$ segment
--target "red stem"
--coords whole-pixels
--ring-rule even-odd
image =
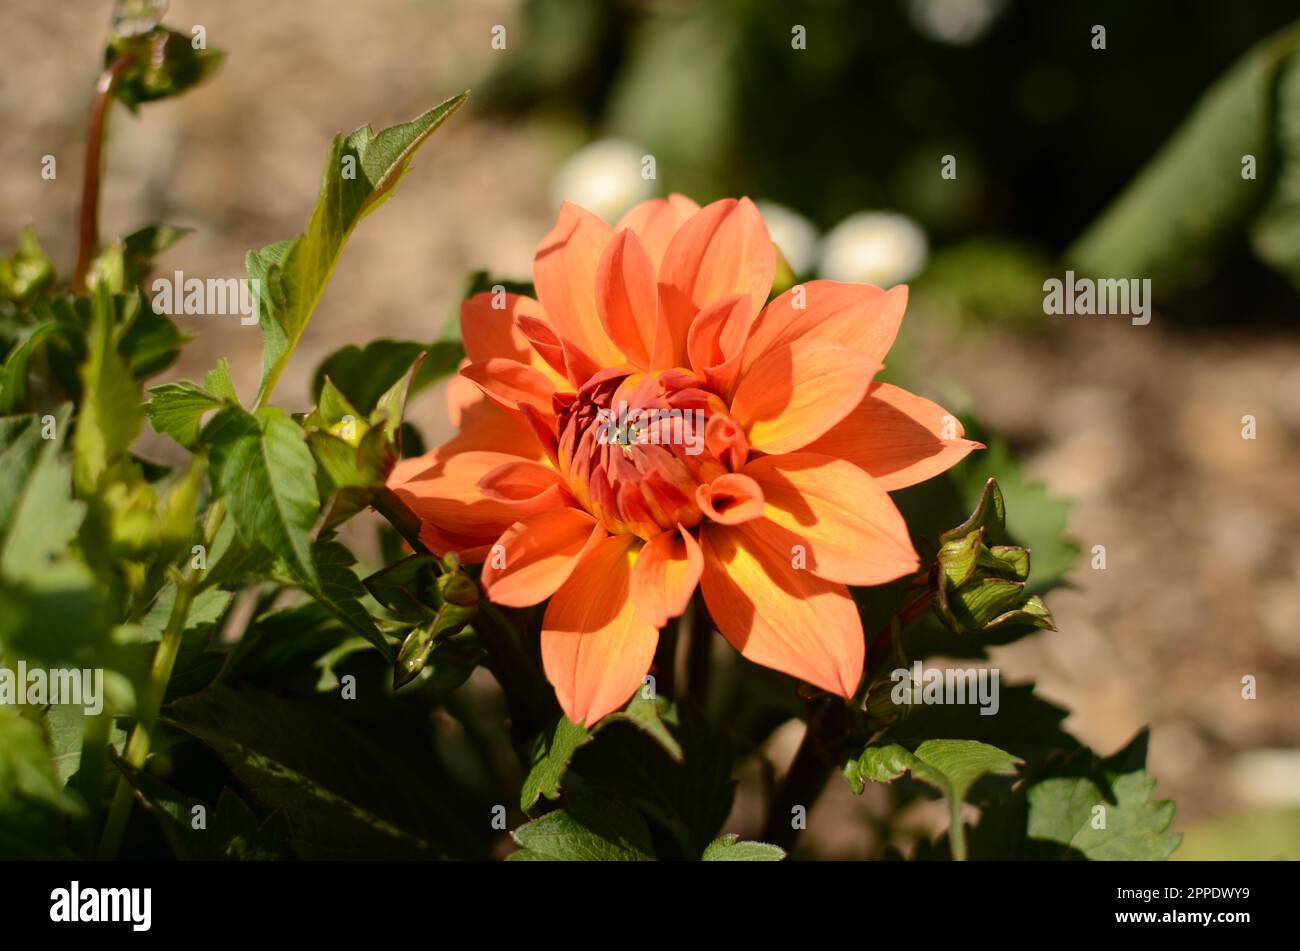
[[[99,198],[103,147],[107,120],[116,88],[123,72],[130,61],[130,57],[120,57],[102,72],[97,83],[96,94],[91,106],[88,125],[87,146],[84,171],[77,261],[71,288],[78,293],[86,290],[86,277],[99,243]]]

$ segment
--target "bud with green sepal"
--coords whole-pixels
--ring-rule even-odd
[[[999,544],[1005,533],[1005,505],[996,480],[989,478],[974,513],[964,523],[941,534],[932,604],[937,615],[947,628],[955,633],[988,631],[1013,622],[1024,622],[1039,628],[1056,629],[1051,614],[1039,597],[1025,595],[1025,582],[1030,572],[1030,551],[1022,547]]]
[[[478,659],[480,652],[471,625],[476,616],[480,593],[474,580],[461,569],[458,558],[452,553],[441,560],[431,555],[415,554],[364,579],[366,588],[394,619],[412,626],[399,649],[394,671],[394,688],[398,689],[416,679],[433,660],[441,660],[439,680],[463,681]]]
[[[317,406],[303,418],[302,424],[307,432],[307,442],[317,463],[318,494],[327,500],[323,530],[337,526],[370,505],[384,486],[389,472],[402,455],[402,417],[410,381],[421,365],[421,357],[414,362],[409,371],[381,396],[369,416],[359,412],[327,375],[324,379]]]

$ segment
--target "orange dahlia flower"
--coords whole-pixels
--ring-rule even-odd
[[[461,325],[467,360],[448,391],[452,417],[461,432],[442,447],[396,466],[388,484],[421,521],[421,541],[432,551],[483,564],[482,584],[490,600],[508,606],[532,606],[549,598],[540,637],[545,671],[569,720],[590,725],[626,703],[652,665],[660,627],[685,610],[697,584],[717,629],[747,658],[848,698],[864,671],[864,634],[847,585],[876,585],[913,573],[920,566],[903,519],[886,492],[931,478],[977,448],[937,404],[873,379],[898,331],[908,291],[820,280],[797,286],[768,302],[775,268],[775,251],[762,217],[750,200],[720,200],[703,208],[675,194],[634,207],[614,228],[580,207],[567,203],[533,259],[537,299],[498,291],[477,294],[463,303]]]

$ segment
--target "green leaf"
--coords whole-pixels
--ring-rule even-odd
[[[214,810],[202,801],[185,796],[152,774],[133,768],[118,756],[113,762],[126,778],[143,808],[155,817],[176,858],[187,860],[272,860],[292,858],[287,841],[287,830],[281,816],[274,815],[262,821],[230,788],[223,788]],[[194,828],[195,815],[203,815],[203,826]]]
[[[49,339],[66,331],[63,326],[52,321],[45,321],[26,331],[18,339],[0,366],[0,415],[7,415],[18,411],[26,405],[28,392],[27,382],[29,362]]]
[[[307,447],[304,432],[283,410],[266,406],[253,415],[235,406],[220,411],[204,428],[201,439],[211,452],[214,494],[225,501],[241,540],[247,545],[260,544],[284,561],[299,582],[319,591],[322,583],[312,558],[310,534],[319,516],[315,461]]]
[[[969,740],[926,740],[912,752],[897,744],[881,747],[868,747],[858,760],[846,767],[846,774],[856,793],[862,791],[864,781],[887,783],[910,771],[915,778],[925,781],[951,800],[962,803],[969,788],[977,779],[987,774],[1012,774],[1016,763],[1020,762],[1015,756],[988,744]]]
[[[115,97],[134,112],[141,103],[156,101],[177,96],[210,78],[221,64],[224,54],[216,49],[195,49],[196,35],[179,33],[157,25],[143,33],[135,31],[144,24],[136,20],[132,25],[113,35],[105,55],[106,66],[125,56],[127,63],[114,90]]]
[[[144,405],[144,410],[153,429],[158,433],[169,436],[186,448],[193,448],[198,441],[203,414],[223,406],[222,401],[208,394],[204,389],[189,381],[178,381],[149,388],[152,399]]]
[[[142,292],[136,290],[114,297],[122,316],[117,349],[133,378],[140,381],[167,368],[179,358],[182,345],[192,339],[192,335],[181,331],[167,314],[156,311]]]
[[[374,134],[368,125],[346,136],[335,136],[322,177],[321,191],[305,234],[289,242],[279,242],[247,256],[248,276],[261,282],[261,325],[264,339],[263,372],[258,394],[259,405],[274,386],[311,317],[351,231],[359,221],[389,198],[406,170],[415,151],[447,119],[465,103],[467,93],[449,99],[410,122]]]
[[[393,647],[377,628],[373,619],[360,601],[366,594],[366,590],[352,568],[355,558],[345,546],[335,541],[317,542],[312,551],[320,583],[304,585],[304,589],[329,610],[353,633],[364,638],[381,652],[389,663],[394,661]]]
[[[654,859],[652,838],[645,820],[635,809],[599,794],[584,791],[570,793],[565,808],[532,820],[514,831],[512,837],[521,849],[507,857],[513,861],[641,861]]]
[[[214,369],[208,373],[202,387],[187,380],[162,384],[149,389],[152,398],[143,407],[155,432],[169,436],[188,449],[198,444],[203,415],[211,411],[229,405],[238,405],[238,400],[229,379],[227,359],[222,358]]]
[[[1028,838],[1056,843],[1072,853],[1093,860],[1165,860],[1177,849],[1182,837],[1169,831],[1176,810],[1173,801],[1151,801],[1151,794],[1157,782],[1145,772],[1147,737],[1145,731],[1123,750],[1109,759],[1098,761],[1083,775],[1047,778],[1028,787]]]
[[[124,263],[124,275],[127,286],[132,287],[142,284],[153,270],[153,259],[181,239],[191,233],[193,229],[162,224],[153,224],[130,233],[121,240]]]
[[[727,737],[714,730],[689,700],[662,708],[662,717],[677,743],[680,754],[677,758],[650,732],[645,732],[631,717],[600,724],[598,740],[578,750],[572,762],[573,773],[581,778],[585,787],[603,789],[640,809],[647,817],[669,834],[661,843],[661,849],[674,849],[673,858],[695,860],[718,834],[731,809],[734,797],[731,745]]]
[[[0,803],[12,799],[35,803],[68,815],[77,816],[84,813],[84,807],[80,800],[65,790],[56,770],[41,727],[4,706],[0,706]]]
[[[684,758],[683,748],[665,722],[665,718],[677,719],[672,706],[665,698],[647,698],[638,690],[625,709],[607,716],[592,731],[572,722],[562,715],[551,729],[538,737],[534,747],[530,770],[521,788],[521,809],[528,815],[542,796],[552,800],[559,798],[562,782],[575,753],[590,742],[601,730],[617,722],[630,723],[656,742],[675,763],[681,764]]]
[[[593,736],[583,725],[575,724],[562,715],[548,733],[539,736],[533,751],[530,768],[521,788],[520,805],[523,812],[528,815],[542,796],[552,800],[559,798],[561,784],[573,756],[579,748],[592,741]]]
[[[304,858],[391,857],[435,857],[439,850],[427,837],[437,833],[431,822],[436,808],[426,799],[423,776],[382,748],[376,740],[317,707],[291,702],[252,688],[213,687],[173,704],[168,722],[203,741],[227,764],[241,784],[266,808],[281,812],[288,823],[294,851]]]
[[[785,851],[779,847],[771,844],[753,841],[742,841],[735,834],[727,834],[713,841],[705,850],[702,857],[703,861],[782,861],[786,856]]]
[[[856,761],[850,761],[845,768],[845,775],[855,792],[861,794],[865,781],[889,783],[907,772],[938,790],[948,801],[950,820],[949,834],[954,858],[966,859],[965,837],[961,809],[970,786],[985,775],[1012,775],[1020,759],[1005,751],[979,741],[938,739],[924,741],[912,752],[897,744],[868,747]]]
[[[1061,725],[1068,715],[1068,711],[1037,696],[1032,685],[1011,685],[999,683],[997,715],[984,715],[979,704],[933,704],[911,707],[907,716],[890,726],[876,741],[876,745],[898,744],[912,750],[926,740],[946,736],[979,741],[1007,751],[1025,762],[1030,768],[1039,768],[1062,754],[1073,754],[1081,748],[1078,741],[1062,729]]]
[[[93,494],[107,469],[125,455],[140,430],[141,415],[139,390],[112,343],[115,304],[103,286],[94,290],[88,357],[81,370],[82,400],[74,438],[74,481],[83,495]]]
[[[69,423],[66,408],[55,420],[56,439],[39,440],[40,424],[34,421],[8,451],[0,455],[0,462],[7,463],[0,478],[0,576],[13,581],[41,581],[51,565],[65,556],[84,519],[86,506],[72,497],[72,474],[66,458],[61,455],[62,435]],[[25,455],[24,465],[16,464],[13,469],[8,468],[14,450]]]
[[[0,257],[0,299],[8,299],[16,301],[27,301],[34,297],[52,282],[55,276],[53,268],[30,226],[23,226],[19,232],[17,249],[12,257],[6,258]]]
[[[367,416],[375,409],[384,393],[401,381],[421,354],[427,355],[411,382],[408,397],[454,373],[465,354],[460,341],[439,341],[431,344],[383,339],[369,342],[363,349],[353,345],[344,346],[326,358],[316,370],[313,383],[313,397],[319,403],[326,376],[332,381],[362,414]]]

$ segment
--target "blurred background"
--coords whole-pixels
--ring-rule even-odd
[[[365,3],[174,0],[167,23],[182,32],[197,24],[228,58],[215,80],[180,100],[111,116],[102,230],[114,235],[156,220],[197,229],[161,257],[162,271],[241,277],[245,251],[300,232],[314,200],[322,157],[334,132],[399,122],[468,87],[473,99],[418,157],[399,198],[359,229],[278,392],[284,406],[308,409],[311,371],[332,350],[383,336],[432,341],[455,311],[467,272],[529,279],[533,249],[566,196],[611,219],[640,199],[679,190],[701,202],[742,193],[760,201],[794,274],[912,286],[912,304],[888,372],[995,434],[1038,488],[1019,493],[1044,520],[1063,519],[1079,550],[1036,551],[1065,582],[1048,596],[1060,628],[995,652],[1005,680],[1038,680],[1042,694],[1073,711],[1066,727],[1100,752],[1114,752],[1148,723],[1157,796],[1176,798],[1184,857],[1300,857],[1300,212],[1300,50],[1294,1],[1046,4],[1027,0],[604,1],[369,0]],[[64,274],[72,268],[85,117],[101,58],[110,0],[5,0],[1,25],[0,245],[29,221]],[[1043,281],[1072,267],[1114,278],[1152,278],[1153,320],[1044,316]],[[258,330],[231,320],[189,319],[198,337],[168,378],[197,378],[224,354],[242,395],[254,389],[261,359]],[[808,824],[823,856],[868,855],[872,803],[835,782]],[[439,395],[424,394],[411,413],[431,446],[449,432]],[[745,777],[731,828],[759,821]],[[794,752],[795,724],[768,744],[779,770]],[[57,178],[41,178],[42,156],[57,157]],[[1257,700],[1241,698],[1245,676],[1256,678]],[[1255,417],[1256,439],[1242,438],[1245,415]],[[167,455],[162,439],[142,450]]]

